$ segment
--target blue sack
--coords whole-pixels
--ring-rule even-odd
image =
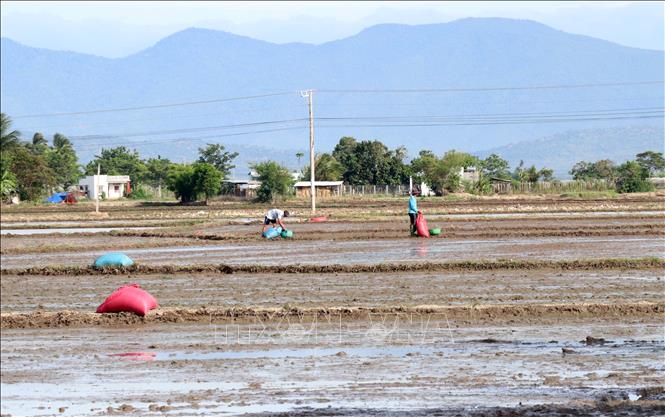
[[[275,228],[271,228],[264,232],[263,235],[265,238],[270,239],[281,236],[282,229],[281,227],[277,227]]]
[[[68,192],[59,192],[61,193],[56,193],[51,196],[45,200],[46,202],[53,203],[60,203],[66,200]]]
[[[126,255],[122,253],[117,252],[113,253],[108,253],[103,255],[96,259],[94,263],[94,267],[99,268],[110,266],[116,266],[114,267],[122,266],[124,267],[133,265],[134,261]]]

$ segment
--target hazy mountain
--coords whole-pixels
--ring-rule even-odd
[[[413,26],[389,24],[374,26],[348,38],[317,45],[296,43],[275,44],[213,30],[190,29],[170,35],[149,48],[125,58],[110,59],[75,53],[31,48],[2,38],[1,83],[2,111],[14,117],[16,127],[26,131],[61,132],[70,136],[83,154],[95,153],[100,147],[126,143],[148,152],[178,159],[192,159],[201,143],[219,141],[224,143],[261,147],[266,155],[279,149],[306,149],[308,145],[307,106],[296,91],[315,87],[316,142],[318,151],[330,150],[342,135],[350,135],[362,139],[380,139],[392,147],[405,144],[413,156],[421,147],[440,152],[453,148],[475,151],[572,130],[634,125],[634,120],[472,125],[465,123],[469,115],[569,112],[656,107],[663,107],[663,84],[556,89],[404,93],[328,92],[323,90],[425,89],[613,83],[662,80],[664,69],[664,52],[624,47],[598,39],[565,33],[535,22],[505,19],[464,19],[448,23]],[[433,126],[386,126],[389,122],[336,121],[327,119],[337,117],[389,116],[451,116],[460,123]],[[49,117],[19,117],[28,115],[133,107],[256,95],[275,91],[290,93],[251,100],[209,102],[195,105]],[[663,119],[645,119],[647,126],[663,127]],[[294,119],[290,122],[262,123]]]
[[[636,154],[649,150],[662,152],[665,145],[663,140],[664,132],[662,128],[632,126],[630,127],[595,129],[565,132],[537,140],[520,142],[475,153],[479,157],[484,158],[493,153],[497,154],[509,161],[512,171],[522,159],[527,166],[534,164],[539,168],[546,167],[554,169],[556,178],[568,178],[570,169],[575,162],[583,161],[592,162],[603,159],[609,159],[618,164],[634,159]]]

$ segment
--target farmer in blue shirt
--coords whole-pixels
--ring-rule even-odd
[[[416,230],[415,225],[417,213],[418,211],[417,206],[417,202],[412,190],[411,189],[408,207],[408,212],[410,220],[410,231],[412,236],[416,234]]]

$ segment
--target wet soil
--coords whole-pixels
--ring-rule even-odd
[[[419,206],[427,215],[446,214],[513,213],[530,213],[547,212],[552,213],[625,211],[662,211],[665,204],[665,196],[622,196],[618,198],[587,199],[562,198],[549,196],[541,197],[509,197],[487,198],[453,201],[436,198],[420,200]],[[152,220],[181,219],[262,218],[266,210],[265,206],[246,202],[220,201],[207,206],[199,205],[184,206],[176,204],[144,204],[127,202],[105,203],[102,209],[113,220],[132,220],[147,219]],[[405,206],[404,198],[393,198],[387,199],[366,197],[324,200],[319,202],[319,210],[332,218],[378,218],[393,215],[403,215]],[[95,205],[81,204],[70,206],[42,206],[36,207],[20,206],[14,207],[2,206],[2,222],[39,221],[60,221],[91,220]],[[309,202],[305,200],[292,200],[287,203],[297,218],[304,220],[309,218],[308,210]]]
[[[136,262],[145,265],[249,264],[254,265],[278,265],[287,263],[323,265],[330,264],[360,264],[444,262],[454,260],[482,260],[489,261],[503,259],[532,260],[596,259],[609,258],[638,258],[649,257],[664,258],[665,237],[626,237],[533,238],[458,240],[442,238],[353,241],[334,241],[330,240],[312,241],[281,240],[240,243],[223,243],[216,245],[184,246],[138,249],[130,249],[123,251]],[[64,265],[81,266],[88,265],[108,250],[79,250],[70,252],[43,253],[38,256],[27,254],[9,254],[1,256],[3,269],[7,269]]]
[[[664,347],[660,321],[646,318],[616,318],[611,324],[604,319],[570,319],[564,324],[464,325],[437,315],[418,317],[390,314],[355,321],[302,321],[295,317],[285,321],[220,324],[175,324],[120,328],[77,329],[2,330],[2,412],[14,415],[52,415],[60,411],[66,416],[141,415],[225,415],[282,411],[299,415],[399,415],[412,409],[413,415],[428,415],[427,410],[438,410],[438,415],[452,415],[459,409],[471,417],[481,407],[506,407],[528,410],[554,410],[573,407],[594,412],[614,406],[632,416],[663,406],[662,400],[641,399],[646,387],[653,393],[662,383],[662,355]],[[601,345],[586,345],[585,336],[602,336],[607,342]]]
[[[92,312],[115,289],[129,283],[136,283],[156,297],[162,307],[195,308],[205,306],[213,308],[274,307],[302,308],[403,306],[408,307],[427,305],[482,305],[568,303],[617,303],[647,301],[662,302],[665,291],[665,280],[662,269],[633,270],[536,270],[513,270],[468,271],[351,273],[290,273],[286,274],[248,273],[224,274],[205,272],[191,274],[183,273],[145,274],[127,273],[115,275],[48,276],[42,275],[3,275],[1,279],[0,301],[4,312],[55,311],[68,310]]]
[[[108,203],[103,220],[91,215],[91,205],[45,207],[2,207],[2,227],[13,222],[81,222],[80,226],[169,226],[159,230],[1,237],[1,414],[16,416],[176,416],[240,414],[322,416],[326,415],[381,416],[411,415],[502,416],[665,415],[664,379],[665,267],[665,197],[646,195],[593,200],[544,197],[484,199],[454,202],[437,199],[421,201],[431,227],[443,227],[444,236],[426,240],[405,237],[404,199],[342,199],[320,202],[321,211],[332,220],[326,223],[307,223],[307,203],[290,201],[296,215],[287,221],[296,233],[293,240],[267,241],[258,238],[259,223],[266,207],[240,202],[216,202],[207,207],[160,204]],[[162,307],[142,317],[127,313],[103,315],[92,312],[116,287],[135,282],[156,296]],[[110,250],[125,250],[139,265],[126,269],[92,270],[89,266],[97,255]]]

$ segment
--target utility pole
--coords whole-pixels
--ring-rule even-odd
[[[94,188],[95,186],[96,204],[96,213],[99,213],[99,185],[100,169],[100,165],[98,162],[97,178],[93,182]]]
[[[310,183],[311,205],[311,213],[315,215],[316,209],[316,201],[315,178],[315,163],[314,140],[314,128],[313,105],[313,96],[314,90],[300,91],[301,97],[308,99],[309,119],[310,143]]]

